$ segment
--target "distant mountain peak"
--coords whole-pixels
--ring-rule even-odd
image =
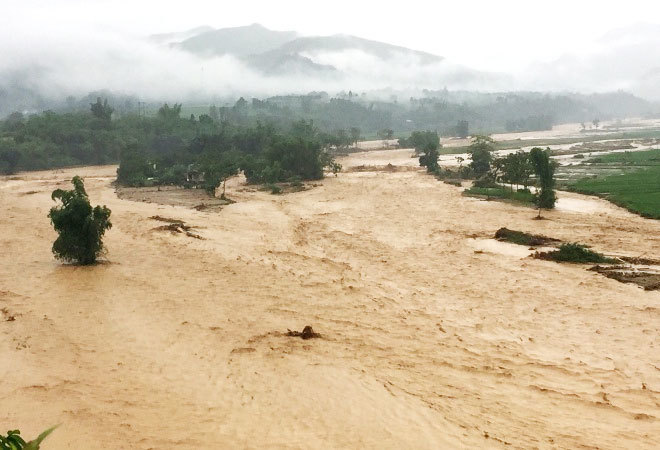
[[[203,56],[215,56],[228,54],[243,57],[266,52],[277,48],[285,43],[299,37],[295,31],[276,31],[270,30],[257,22],[250,25],[209,30],[179,42],[175,46],[183,50]]]

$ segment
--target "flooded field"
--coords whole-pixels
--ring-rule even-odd
[[[245,187],[240,180],[228,184],[227,195],[237,202],[212,211],[117,198],[113,185],[115,166],[29,173],[0,178],[0,248],[0,359],[11,362],[0,369],[1,423],[22,423],[21,432],[31,437],[50,424],[63,424],[48,440],[48,449],[76,448],[76,442],[95,442],[94,449],[116,449],[123,441],[138,449],[347,447],[394,448],[656,448],[660,437],[660,294],[574,266],[533,259],[528,248],[491,240],[500,226],[587,244],[599,252],[648,257],[660,254],[660,222],[644,219],[599,199],[559,192],[559,207],[540,222],[532,209],[462,197],[460,188],[441,183],[417,169],[410,151],[356,153],[341,160],[346,171],[302,192],[277,196]],[[66,187],[74,173],[84,176],[91,201],[111,207],[113,227],[108,233],[106,263],[92,267],[71,267],[56,262],[49,251],[55,236],[47,218],[52,189]],[[164,230],[155,216],[181,220],[201,238]],[[287,330],[301,330],[308,324],[322,337],[308,340],[287,336]],[[409,166],[407,171],[351,171],[352,166]]]

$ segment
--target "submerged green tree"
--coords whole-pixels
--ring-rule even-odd
[[[556,200],[556,195],[554,189],[555,180],[554,175],[555,166],[550,159],[549,150],[544,151],[540,148],[533,148],[530,152],[530,158],[534,166],[534,170],[539,179],[540,189],[536,195],[536,204],[539,209],[539,218],[542,209],[550,209],[554,208]]]
[[[419,165],[427,168],[427,172],[432,173],[436,173],[439,169],[438,159],[439,157],[438,149],[435,147],[430,147],[425,149],[423,154],[420,155],[419,160]]]
[[[61,205],[53,207],[48,215],[59,236],[53,244],[52,251],[58,259],[84,265],[94,264],[103,249],[102,238],[106,230],[112,226],[109,220],[111,212],[106,206],[97,206],[92,208],[85,190],[83,180],[78,175],[72,178],[73,190],[66,190],[58,189],[52,192],[52,199],[61,201]]]
[[[208,156],[204,158],[200,168],[204,174],[204,178],[203,187],[209,194],[214,195],[217,188],[222,184],[222,190],[221,199],[226,199],[225,193],[226,191],[226,180],[230,177],[238,174],[240,163],[240,155],[233,153],[223,153],[218,157]]]
[[[473,171],[477,179],[478,178],[482,178],[491,170],[491,163],[493,158],[491,152],[495,149],[493,139],[488,136],[478,135],[473,138],[471,144],[468,148],[468,152],[471,156],[472,162],[470,163],[470,167]]]

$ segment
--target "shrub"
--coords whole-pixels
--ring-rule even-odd
[[[473,187],[480,188],[490,188],[501,189],[502,187],[496,183],[494,179],[491,177],[485,176],[483,177],[478,179],[474,181],[473,186]]]
[[[272,192],[270,193],[274,195],[278,194],[281,194],[282,190],[280,187],[273,183],[269,183],[264,186]]]
[[[520,245],[531,246],[535,246],[552,245],[557,244],[559,240],[540,235],[536,235],[506,228],[500,228],[495,234],[495,238],[499,240],[509,242]]]
[[[611,263],[616,261],[611,258],[608,258],[601,254],[589,249],[587,246],[576,243],[567,243],[561,245],[558,250],[550,252],[542,252],[535,255],[537,258],[555,261],[558,262],[581,263]]]
[[[52,250],[56,257],[61,260],[74,262],[84,265],[94,264],[103,249],[102,238],[106,230],[112,226],[109,220],[111,212],[106,206],[92,208],[85,190],[83,181],[78,175],[72,178],[73,190],[56,189],[52,194],[52,199],[61,201],[62,205],[51,208],[48,216],[59,235],[53,245]]]
[[[448,180],[443,180],[444,183],[447,184],[458,187],[462,187],[462,184],[460,180],[452,179],[446,179]]]
[[[533,148],[530,152],[530,158],[534,166],[536,175],[538,175],[540,184],[540,190],[536,196],[536,204],[539,209],[539,218],[541,209],[551,209],[555,207],[556,199],[556,195],[554,189],[555,182],[554,177],[555,164],[550,159],[550,154],[549,149],[544,151],[539,148]]]

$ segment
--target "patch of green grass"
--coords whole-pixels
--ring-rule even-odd
[[[616,261],[601,254],[589,249],[587,246],[576,243],[567,243],[561,245],[558,250],[547,252],[542,252],[535,255],[537,258],[555,261],[558,262],[581,263],[614,263]]]
[[[636,166],[660,166],[660,149],[653,149],[645,151],[629,151],[612,153],[599,156],[597,160],[591,160],[594,162],[605,164],[617,163]]]
[[[504,187],[488,188],[472,187],[465,190],[464,195],[490,198],[513,201],[514,202],[533,205],[534,200],[534,195],[529,192],[523,192],[513,191]]]
[[[569,188],[575,192],[602,197],[622,207],[646,217],[660,219],[660,149],[640,152],[627,152],[610,154],[600,157],[603,164],[623,163],[631,167],[625,173],[621,174],[601,176],[581,179],[571,184]]]

